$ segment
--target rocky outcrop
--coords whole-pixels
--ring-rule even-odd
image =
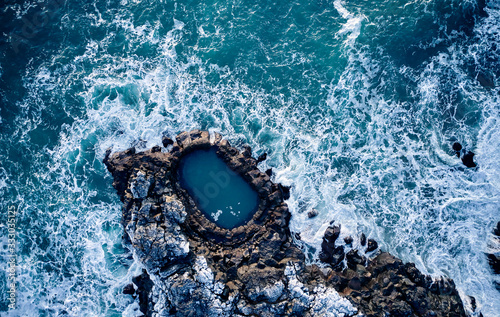
[[[327,285],[333,287],[352,302],[367,316],[383,316],[387,313],[391,316],[465,316],[462,302],[455,287],[454,283],[451,279],[443,278],[436,280],[422,274],[413,263],[404,263],[388,253],[378,251],[378,246],[375,240],[368,239],[366,244],[366,238],[364,234],[360,237],[360,245],[367,245],[365,250],[350,249],[347,253],[344,249],[349,247],[340,245],[336,246],[336,241],[340,234],[340,226],[331,225],[325,232],[320,259],[334,269],[327,275],[320,278],[328,281]],[[371,252],[377,250],[376,255],[370,260],[362,255],[362,251]]]
[[[336,245],[341,226],[331,226],[326,230],[320,257],[327,267],[305,266],[304,254],[293,242],[288,226],[291,215],[284,200],[290,196],[290,188],[271,182],[271,172],[263,173],[256,167],[265,157],[255,160],[248,146],[241,152],[232,146],[217,133],[210,134],[206,131],[195,130],[179,134],[174,140],[163,138],[163,148],[157,146],[147,151],[138,153],[133,149],[106,155],[104,162],[114,178],[113,184],[123,204],[122,221],[126,238],[148,271],[133,281],[136,286],[128,286],[124,292],[139,297],[141,311],[148,316],[351,316],[355,315],[382,316],[389,314],[396,316],[464,316],[463,307],[451,280],[434,281],[420,274],[412,264],[406,264],[386,253],[380,253],[370,260],[360,251]],[[178,167],[183,157],[194,150],[214,147],[218,156],[233,170],[243,177],[259,195],[259,208],[246,224],[231,230],[218,227],[204,216],[188,193],[180,186]],[[378,253],[376,241],[369,239],[366,248],[372,253]]]
[[[489,264],[494,274],[500,274],[500,222],[498,222],[492,233],[492,236],[489,242],[488,251],[486,254]],[[495,286],[500,292],[500,283],[495,282]]]

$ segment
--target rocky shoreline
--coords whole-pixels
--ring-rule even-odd
[[[174,140],[163,138],[163,148],[158,145],[147,151],[138,153],[133,148],[115,153],[107,152],[104,162],[114,178],[113,184],[123,204],[122,222],[125,232],[124,237],[131,245],[146,269],[141,276],[134,278],[133,283],[125,288],[123,292],[139,297],[141,311],[147,316],[427,316],[466,316],[463,305],[452,280],[446,279],[434,280],[418,271],[412,263],[404,263],[390,254],[379,251],[375,241],[362,236],[360,243],[366,250],[347,249],[337,243],[341,226],[333,224],[325,231],[320,258],[325,267],[306,265],[304,254],[294,243],[288,226],[291,215],[285,202],[289,194],[287,188],[271,181],[271,171],[261,172],[256,165],[266,157],[253,158],[249,146],[240,151],[232,146],[217,133],[211,134],[207,131],[194,130],[178,134]],[[178,168],[183,157],[194,150],[215,148],[219,157],[234,171],[243,177],[259,195],[259,208],[246,224],[231,230],[220,228],[206,218],[186,191],[180,186]],[[370,258],[365,257],[362,251],[371,252]],[[346,240],[344,246],[353,242],[351,238]]]

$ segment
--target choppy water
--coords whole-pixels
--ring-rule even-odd
[[[161,143],[161,136],[195,128],[219,131],[237,146],[248,143],[257,155],[267,151],[268,159],[261,168],[273,167],[275,180],[291,186],[292,231],[300,233],[313,262],[323,230],[332,219],[343,225],[343,235],[364,232],[379,241],[382,247],[430,274],[453,277],[462,295],[474,295],[484,316],[500,316],[500,296],[483,253],[487,250],[491,230],[500,217],[500,90],[497,84],[500,73],[500,1],[453,0],[309,1],[117,1],[31,0],[20,2],[5,0],[0,8],[0,227],[0,314],[16,316],[103,316],[136,315],[137,303],[120,291],[142,268],[121,240],[120,203],[111,185],[112,180],[101,161],[108,146],[117,151],[133,146],[141,150]],[[7,312],[8,209],[14,206],[17,212],[17,310]],[[457,140],[476,153],[477,169],[465,169],[451,151],[451,144]],[[308,221],[306,214],[312,207],[319,211],[318,217]]]

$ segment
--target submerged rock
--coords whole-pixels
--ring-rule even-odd
[[[141,312],[148,316],[352,316],[360,313],[369,316],[401,315],[436,316],[464,316],[462,304],[451,281],[434,284],[411,265],[405,265],[399,260],[386,253],[380,253],[371,261],[355,250],[349,249],[346,256],[345,247],[336,245],[341,230],[340,225],[330,227],[325,231],[320,259],[331,267],[320,269],[317,265],[306,266],[304,253],[294,243],[288,226],[291,215],[285,202],[290,196],[290,187],[272,183],[269,173],[262,173],[257,167],[259,160],[252,157],[250,148],[246,147],[242,152],[232,146],[217,133],[211,135],[206,131],[195,130],[179,134],[174,142],[164,138],[162,144],[170,149],[164,153],[156,148],[143,152],[128,151],[106,154],[104,162],[114,178],[113,184],[123,204],[122,221],[127,241],[131,243],[139,259],[147,270],[133,281],[137,288],[127,286],[127,294],[138,294]],[[178,167],[184,156],[195,149],[215,148],[217,155],[259,194],[259,208],[248,222],[233,229],[220,228],[200,211],[192,197],[180,186]],[[376,241],[369,239],[368,248],[376,247]]]
[[[313,218],[317,216],[319,214],[317,210],[315,209],[311,209],[308,213],[308,215],[307,213],[308,218]]]
[[[452,148],[455,152],[457,156],[457,157],[461,158],[462,162],[466,167],[471,168],[475,167],[477,166],[475,162],[473,161],[474,153],[463,148],[461,144],[457,142],[453,143]]]
[[[490,253],[486,253],[487,259],[489,264],[491,268],[495,274],[500,274],[500,222],[498,222],[496,226],[497,227],[493,229],[493,234],[489,242],[489,247]],[[499,289],[500,291],[500,286],[497,282],[497,289]]]

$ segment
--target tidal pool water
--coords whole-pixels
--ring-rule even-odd
[[[231,229],[242,225],[250,219],[258,207],[258,195],[242,177],[230,169],[217,155],[215,149],[197,150],[185,156],[182,160],[180,170],[180,178],[181,186],[188,191],[195,201],[199,209],[211,220],[221,227]]]

